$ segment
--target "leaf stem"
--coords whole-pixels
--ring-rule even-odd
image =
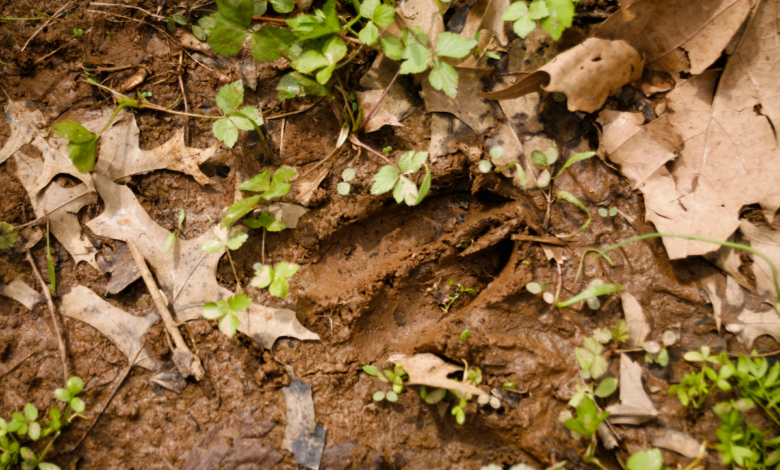
[[[387,94],[392,87],[400,73],[397,71],[389,84],[385,89],[377,102],[368,114],[364,118],[358,128],[359,132],[366,124],[376,111]]]
[[[357,138],[354,134],[350,134],[349,137],[350,142],[362,148],[363,148],[384,160],[386,162],[393,167],[397,168],[395,164],[382,154],[370,147],[365,144]]]
[[[231,250],[226,247],[226,252],[236,281],[237,287],[237,294],[243,293],[243,291],[239,278],[238,278],[234,263],[230,254]]]

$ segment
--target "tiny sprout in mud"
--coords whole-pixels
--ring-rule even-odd
[[[497,397],[493,397],[488,395],[480,395],[477,399],[477,403],[481,406],[485,406],[489,405],[492,409],[499,409],[501,406],[501,401]]]
[[[348,195],[351,189],[351,185],[348,183],[355,178],[356,171],[351,168],[346,168],[342,173],[342,182],[338,183],[337,189],[338,193],[342,195]]]
[[[280,298],[286,297],[289,287],[289,278],[296,274],[300,266],[294,263],[282,262],[278,262],[273,268],[269,265],[265,265],[258,263],[254,264],[255,274],[250,284],[254,287],[259,288],[264,288],[268,287],[269,293]]]
[[[4,222],[0,221],[0,250],[2,250],[14,247],[17,241],[18,235],[14,228],[11,224]]]
[[[599,426],[608,418],[609,414],[599,410],[594,400],[590,396],[585,396],[576,407],[577,417],[570,417],[564,421],[564,425],[579,436],[592,437],[597,431]]]
[[[182,227],[186,219],[186,215],[184,209],[180,209],[176,230],[167,237],[163,251],[166,254],[171,248],[176,240],[180,235],[182,231]]]
[[[230,230],[221,225],[214,228],[213,232],[215,236],[215,238],[207,240],[203,245],[202,250],[208,253],[214,253],[219,251],[224,248],[228,250],[237,250],[245,243],[249,236],[244,232],[237,232],[231,235]]]
[[[388,146],[384,148],[383,147],[382,152],[386,154],[391,152],[393,151],[393,147],[392,146]]]
[[[239,318],[234,314],[245,311],[251,305],[251,300],[246,294],[238,294],[226,300],[221,299],[216,302],[209,302],[203,305],[202,314],[204,318],[212,320],[219,320],[218,327],[226,336],[230,337],[234,336],[240,323]]]
[[[31,403],[27,403],[21,412],[13,412],[10,421],[0,418],[0,467],[4,469],[20,464],[22,469],[27,470],[38,468],[42,470],[59,470],[59,466],[44,461],[47,453],[64,428],[71,424],[76,417],[85,418],[82,414],[86,407],[82,399],[77,396],[84,389],[84,384],[81,378],[74,376],[67,381],[66,387],[55,390],[54,395],[57,400],[66,404],[63,413],[56,406],[50,409],[48,415],[50,419],[46,421],[39,421],[39,410]],[[27,439],[34,442],[53,434],[53,437],[38,456],[29,447],[22,447],[20,443]]]
[[[701,362],[701,371],[694,371],[683,377],[679,384],[672,385],[669,390],[670,395],[677,394],[680,403],[684,406],[691,404],[697,409],[701,407],[711,392],[716,387],[728,392],[732,387],[728,380],[733,376],[736,370],[724,355],[724,364],[717,373],[713,368],[708,367],[708,363],[715,364],[721,364],[721,357],[710,355],[710,350],[708,346],[701,346],[701,352],[694,351],[685,353],[683,357],[687,362]]]
[[[451,293],[443,304],[439,307],[444,313],[448,312],[451,306],[464,294],[474,294],[476,289],[469,287],[465,287],[460,284],[456,284],[455,291]],[[454,281],[450,280],[448,285],[452,286],[454,285]]]
[[[597,379],[606,373],[608,366],[607,358],[603,356],[604,350],[603,345],[609,343],[613,338],[611,331],[605,328],[595,330],[592,336],[583,339],[583,347],[576,347],[574,353],[576,359],[582,375],[584,379]]]
[[[532,162],[538,167],[542,168],[542,171],[537,178],[537,183],[540,188],[545,188],[550,184],[551,178],[550,168],[552,168],[557,161],[559,154],[557,148],[551,147],[544,152],[538,150],[534,150],[531,155]]]
[[[670,330],[668,330],[663,333],[662,339],[663,347],[655,341],[647,341],[639,345],[646,351],[645,359],[646,363],[656,363],[665,368],[669,362],[669,358],[667,348],[675,343],[677,338],[674,332]]]
[[[398,400],[398,394],[403,391],[403,382],[409,378],[402,365],[395,365],[393,370],[382,370],[372,365],[364,365],[362,368],[364,372],[371,376],[376,377],[382,382],[391,384],[393,390],[386,392],[382,391],[378,391],[373,394],[373,400],[378,402],[384,400],[395,402]]]
[[[372,195],[384,194],[392,190],[393,195],[397,203],[405,201],[407,205],[412,206],[419,204],[427,194],[431,185],[431,174],[426,162],[429,152],[420,152],[410,151],[403,154],[398,162],[398,168],[391,165],[384,165],[373,177],[374,182],[370,191]],[[405,175],[412,175],[425,166],[426,174],[420,188]]]
[[[81,37],[83,34],[83,29],[78,28],[74,28],[73,31],[74,36],[79,37]]]
[[[591,299],[597,299],[598,297],[625,290],[624,286],[616,284],[604,284],[601,280],[595,279],[588,285],[590,286],[577,295],[563,302],[556,302],[556,307],[561,308],[570,306],[582,301],[588,301]],[[587,303],[591,309],[598,309],[600,306],[600,302],[595,302],[591,301]]]
[[[612,207],[608,209],[603,207],[598,209],[598,212],[601,217],[614,217],[617,213],[617,209],[616,207]]]
[[[523,168],[517,163],[511,163],[503,168],[499,167],[493,168],[494,161],[500,159],[504,156],[504,148],[501,146],[493,146],[489,151],[490,160],[481,160],[478,165],[479,172],[486,173],[491,171],[492,168],[495,173],[501,173],[509,170],[513,167],[515,167],[517,172],[516,177],[520,185],[525,189],[526,185],[526,177]]]
[[[630,337],[628,330],[627,322],[623,320],[619,320],[611,331],[612,336],[616,343],[624,343],[628,341]]]
[[[467,341],[471,333],[471,330],[469,329],[465,329],[461,334],[459,337],[460,340],[465,342],[466,341]]]

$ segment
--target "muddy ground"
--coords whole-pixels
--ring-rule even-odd
[[[57,442],[49,456],[64,469],[179,469],[210,429],[247,411],[258,421],[271,420],[272,429],[260,440],[284,454],[276,468],[297,468],[293,454],[281,449],[286,421],[283,387],[292,381],[287,368],[312,387],[317,423],[328,429],[321,469],[477,469],[489,463],[505,465],[523,462],[540,469],[565,459],[577,465],[585,443],[574,441],[557,418],[574,392],[578,373],[572,350],[597,327],[612,327],[623,316],[618,296],[605,298],[600,309],[555,309],[523,288],[530,281],[558,283],[558,269],[536,242],[511,240],[510,233],[545,236],[573,232],[584,222],[584,214],[571,205],[554,204],[547,219],[548,203],[538,190],[523,192],[496,174],[483,175],[475,169],[480,156],[468,152],[480,139],[434,161],[434,187],[422,205],[412,208],[369,194],[371,176],[382,163],[349,147],[334,160],[298,229],[267,236],[269,261],[295,261],[303,266],[283,301],[251,288],[254,301],[295,310],[302,324],[322,337],[320,343],[281,338],[270,351],[240,334],[229,340],[207,320],[191,321],[186,337],[205,365],[207,379],[191,383],[179,394],[151,389],[148,370],[134,368],[83,443],[73,450],[91,421],[75,423]],[[626,285],[646,309],[656,341],[666,328],[680,332],[681,341],[671,348],[671,366],[647,365],[646,387],[661,415],[649,428],[673,428],[713,442],[717,425],[714,415],[684,408],[667,390],[688,371],[681,354],[704,344],[737,352],[742,348],[732,335],[719,336],[695,276],[703,260],[669,263],[658,240],[629,245],[613,255],[614,266],[588,258],[582,278],[573,282],[581,252],[654,230],[644,223],[642,199],[619,173],[596,158],[567,171],[555,187],[575,194],[595,214],[592,225],[561,248],[563,298],[575,295],[594,278]],[[219,59],[226,69],[218,73],[193,62],[185,52],[179,68],[180,47],[161,22],[137,22],[145,15],[128,9],[103,9],[132,19],[95,13],[86,1],[78,2],[66,20],[48,25],[21,51],[41,23],[0,23],[3,99],[34,101],[48,120],[111,105],[108,95],[80,81],[83,67],[141,64],[152,72],[140,89],[151,92],[155,103],[170,104],[178,97],[180,73],[192,108],[206,114],[215,107],[214,94],[224,80],[242,78],[235,64],[249,58]],[[233,201],[235,183],[266,169],[288,164],[304,172],[334,147],[339,126],[324,101],[304,113],[266,122],[273,153],[265,156],[252,133],[243,133],[235,149],[222,148],[200,168],[218,184],[203,188],[189,176],[164,170],[133,178],[129,185],[156,223],[172,231],[180,207],[188,213],[183,237],[198,237]],[[527,392],[495,412],[471,404],[464,427],[408,389],[395,404],[371,402],[379,382],[360,371],[363,364],[387,365],[389,352],[432,352],[456,364],[479,365],[490,388],[512,380]],[[0,416],[6,417],[29,401],[44,409],[53,405],[52,390],[62,385],[57,345],[45,304],[31,310],[0,296]],[[64,317],[64,335],[73,372],[84,379],[88,418],[92,418],[109,396],[126,366],[126,359],[103,335],[84,323]],[[207,122],[144,111],[136,113],[144,150],[159,146],[186,124],[191,147],[205,148],[215,142]],[[589,117],[571,114],[548,96],[539,107],[546,134],[568,148],[597,147],[597,136]],[[397,129],[385,128],[364,138],[374,148],[428,149],[431,117],[419,109]],[[36,218],[11,158],[0,167],[0,219],[16,225]],[[77,266],[57,241],[52,242],[60,295],[81,284],[102,295],[110,278],[83,262]],[[262,66],[255,91],[247,91],[247,101],[271,116],[299,109],[315,101],[309,97],[279,104],[274,89],[284,70]],[[106,295],[108,302],[136,315],[152,314],[156,307],[140,279],[118,295]],[[38,286],[23,256],[0,252],[0,281],[7,283],[19,276],[31,286]],[[242,284],[247,285],[262,247],[258,231],[235,255]],[[623,456],[650,446],[647,427],[615,426]],[[38,10],[54,12],[61,2],[4,1],[2,17],[26,17]],[[159,359],[171,357],[162,324],[155,325],[145,343]],[[451,292],[449,280],[477,289],[443,312],[439,305]],[[372,58],[361,55],[341,78],[355,87]],[[339,196],[336,189],[342,169],[349,167],[358,171],[350,196]],[[120,243],[95,236],[83,228],[102,255],[118,249]],[[217,278],[227,289],[236,287],[230,265],[223,258]],[[83,224],[101,214],[100,204],[84,208],[78,216]],[[132,70],[100,75],[115,87],[131,75]],[[31,253],[45,273],[45,245],[40,242]],[[664,450],[664,463],[688,465],[688,459]],[[130,3],[155,12],[166,2],[147,0]],[[615,218],[595,215],[600,206],[619,208]],[[611,468],[619,468],[611,452],[600,449],[600,456]],[[10,135],[4,118],[0,122],[0,144]],[[465,327],[472,331],[468,341],[458,339]],[[618,375],[618,361],[611,360],[610,374]],[[776,349],[765,337],[756,346]],[[73,28],[84,29],[81,37],[73,36]],[[56,184],[73,184],[63,175]],[[213,5],[194,12],[205,15]]]

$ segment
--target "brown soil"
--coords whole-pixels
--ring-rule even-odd
[[[350,148],[335,160],[298,229],[269,235],[265,245],[271,261],[294,261],[303,265],[285,300],[251,289],[255,302],[294,309],[303,325],[322,336],[321,343],[281,338],[270,352],[242,335],[229,340],[205,319],[190,322],[188,337],[205,364],[207,379],[189,383],[180,394],[153,391],[147,370],[134,368],[79,449],[72,450],[113,390],[127,363],[121,352],[91,326],[65,317],[64,332],[73,372],[84,379],[88,421],[78,422],[64,433],[49,456],[64,469],[179,469],[210,429],[250,408],[258,422],[270,419],[277,424],[261,441],[281,451],[285,459],[275,468],[296,468],[294,456],[281,448],[286,420],[282,387],[291,382],[285,364],[312,387],[317,422],[328,430],[322,468],[477,469],[489,463],[508,465],[523,462],[543,468],[563,459],[578,463],[585,444],[573,440],[557,417],[575,391],[578,373],[572,350],[597,327],[611,327],[623,317],[618,296],[606,297],[600,309],[554,309],[523,288],[528,281],[559,283],[557,263],[548,260],[538,243],[512,240],[499,229],[519,218],[519,232],[540,235],[572,233],[585,221],[583,213],[570,204],[554,204],[546,226],[547,203],[540,191],[521,192],[501,176],[476,172],[477,158],[459,151],[434,162],[434,186],[425,202],[414,209],[368,193],[372,176],[382,162]],[[662,415],[651,425],[676,429],[712,443],[717,423],[712,415],[686,410],[666,391],[688,371],[681,354],[702,344],[740,350],[732,335],[721,340],[694,279],[699,261],[670,264],[657,240],[629,245],[612,255],[613,266],[587,258],[583,276],[575,283],[576,266],[585,249],[604,246],[654,229],[644,224],[642,200],[617,173],[596,158],[573,168],[554,183],[586,203],[595,217],[589,228],[563,247],[562,298],[574,296],[594,278],[626,285],[647,310],[656,341],[667,328],[680,332],[682,340],[671,349],[672,363],[667,369],[647,365],[650,396]],[[132,21],[93,12],[85,0],[63,21],[50,24],[21,52],[40,22],[0,23],[0,59],[18,66],[5,66],[0,85],[11,100],[34,100],[50,122],[65,113],[110,106],[108,95],[80,81],[82,66],[141,64],[152,72],[140,89],[152,92],[155,103],[170,104],[177,98],[180,46],[164,32],[164,24]],[[274,155],[264,155],[256,138],[244,132],[234,150],[224,148],[201,169],[218,184],[204,189],[190,177],[164,170],[132,179],[130,186],[154,221],[172,230],[180,207],[187,211],[185,238],[201,235],[232,201],[235,181],[282,164],[303,168],[324,157],[334,145],[339,127],[325,101],[307,112],[266,123]],[[515,405],[488,412],[471,403],[464,427],[408,389],[395,404],[371,402],[379,383],[359,370],[364,363],[387,366],[388,352],[432,352],[456,364],[479,365],[490,388],[513,379],[527,391]],[[0,296],[0,416],[7,417],[30,401],[43,410],[53,405],[52,390],[62,385],[57,343],[45,304],[31,310]],[[18,225],[35,218],[12,159],[0,166],[0,219]],[[431,118],[420,111],[404,121],[406,128],[380,131],[364,139],[376,148],[427,149]],[[109,278],[83,262],[78,267],[56,241],[52,242],[60,296],[79,284],[103,294]],[[209,112],[222,77],[185,56],[182,74],[191,109]],[[550,137],[573,149],[594,136],[559,104],[548,98],[543,107]],[[262,66],[256,92],[247,91],[247,102],[261,106],[265,116],[291,111],[312,102],[309,98],[280,104],[273,89],[284,71]],[[143,149],[155,148],[186,124],[184,118],[145,111],[137,113]],[[156,312],[143,281],[136,282],[119,294],[105,297],[111,303],[138,316]],[[17,276],[39,289],[24,256],[0,252],[0,281],[8,283]],[[261,253],[259,231],[234,255],[245,286]],[[62,2],[5,1],[2,17],[30,17],[36,9],[53,13]],[[621,444],[620,456],[649,446],[645,428],[615,426]],[[189,120],[190,146],[204,148],[214,143],[208,122]],[[164,327],[157,323],[145,341],[156,357],[170,358]],[[438,307],[450,293],[449,280],[477,289],[445,313]],[[349,167],[358,170],[351,194],[343,198],[335,192],[342,169]],[[223,258],[217,276],[226,288],[236,287],[230,265]],[[363,57],[348,69],[347,83],[355,83],[371,61]],[[249,57],[221,60],[230,79],[239,79],[237,64]],[[108,85],[119,86],[133,71],[102,74]],[[113,251],[115,244],[85,231],[100,251]],[[83,208],[80,217],[83,224],[101,213],[102,205]],[[45,245],[40,242],[31,253],[45,273]],[[128,2],[154,12],[166,2],[138,0]],[[600,206],[619,208],[619,216],[603,218],[595,213]],[[140,20],[144,15],[129,9],[102,9]],[[664,450],[665,465],[688,460]],[[602,459],[616,469],[618,463],[602,448]],[[2,143],[9,137],[8,124],[0,119]],[[465,342],[458,337],[468,327],[472,336]],[[610,374],[618,375],[617,361],[612,360]],[[82,37],[73,36],[73,27],[85,30]],[[14,371],[6,370],[29,355]]]

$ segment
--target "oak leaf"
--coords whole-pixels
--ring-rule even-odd
[[[435,355],[427,353],[413,355],[397,354],[390,356],[390,361],[398,365],[402,365],[409,377],[408,383],[413,384],[424,385],[434,388],[443,388],[453,390],[457,390],[474,395],[486,395],[487,393],[475,386],[467,382],[451,380],[447,375],[457,372],[463,372],[463,368],[447,363]]]

